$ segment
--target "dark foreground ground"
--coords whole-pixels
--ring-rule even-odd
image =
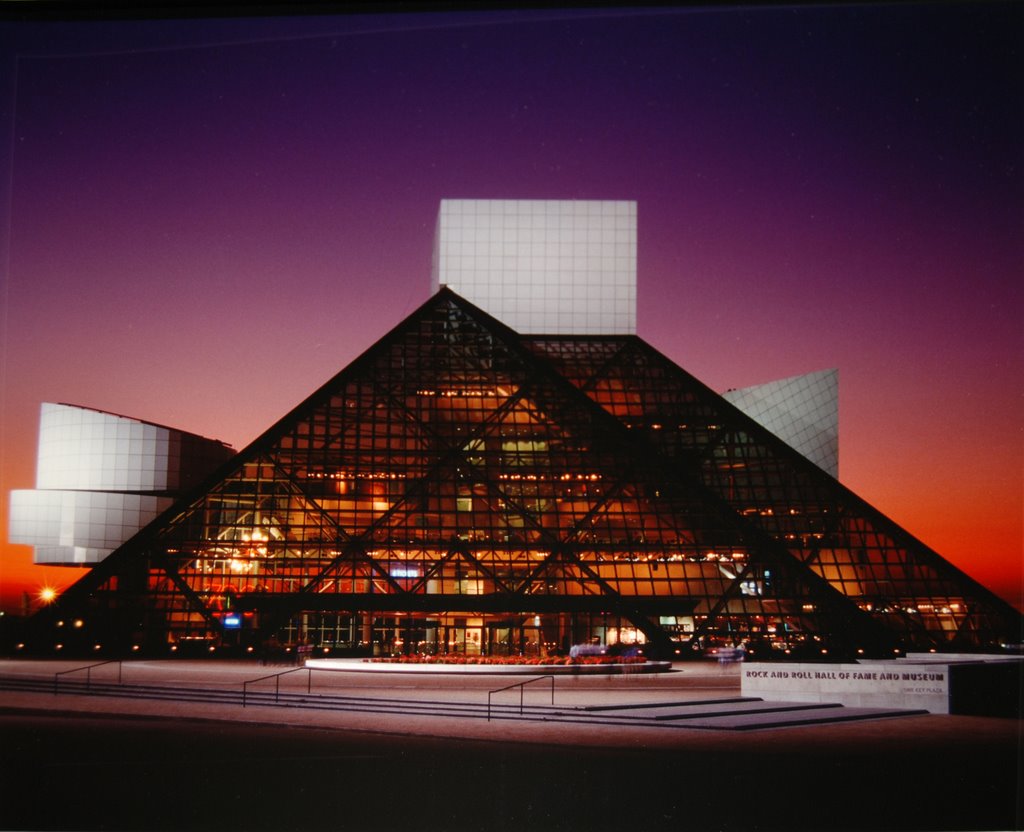
[[[516,830],[679,830],[1005,830],[1022,828],[1019,785],[1020,728],[992,732],[992,720],[977,718],[977,731],[938,732],[911,742],[892,741],[884,721],[847,726],[849,741],[836,744],[777,742],[768,731],[759,738],[710,737],[676,748],[608,748],[416,736],[295,726],[276,726],[109,715],[69,715],[0,711],[0,825],[4,830],[101,829],[234,830]]]

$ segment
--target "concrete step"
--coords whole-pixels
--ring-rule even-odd
[[[848,708],[832,703],[767,702],[751,697],[732,697],[723,699],[588,706],[521,705],[517,703],[450,701],[431,699],[360,697],[300,692],[125,684],[92,681],[15,678],[0,678],[0,689],[52,694],[63,696],[117,697],[126,699],[177,701],[250,707],[271,707],[451,718],[556,722],[612,726],[743,731],[787,726],[816,725],[854,720],[887,718],[925,713],[892,709]]]
[[[785,711],[769,710],[744,714],[719,715],[693,720],[685,725],[690,728],[713,730],[748,731],[775,728],[833,724],[846,722],[923,715],[929,712],[920,710],[904,710],[873,708],[857,708],[838,705],[825,709],[790,709]]]

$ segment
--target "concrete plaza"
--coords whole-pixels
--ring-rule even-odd
[[[286,670],[247,662],[139,661],[89,670],[90,691],[81,690],[84,674],[79,661],[0,661],[0,760],[4,768],[0,823],[3,829],[259,828],[434,829],[703,829],[1015,829],[1021,826],[1019,785],[1021,724],[1018,720],[930,715],[743,730],[698,727],[698,721],[678,716],[691,707],[733,709],[739,696],[738,666],[688,662],[665,674],[555,678],[553,709],[549,681],[532,682],[522,690],[525,718],[518,718],[519,689],[492,694],[493,719],[486,720],[488,693],[522,679],[444,674],[291,673],[278,679],[254,680]],[[120,686],[190,691],[194,699],[128,698],[110,693],[120,674]],[[668,719],[630,719],[629,714],[657,714]],[[298,705],[271,704],[272,693]],[[244,689],[252,696],[243,707],[237,696]],[[317,700],[346,705],[320,709]]]

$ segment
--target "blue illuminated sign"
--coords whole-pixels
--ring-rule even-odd
[[[237,615],[226,615],[223,619],[223,627],[232,629],[241,627],[241,618]]]

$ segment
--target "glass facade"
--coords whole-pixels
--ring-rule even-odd
[[[447,289],[443,290],[241,453],[198,491],[183,499],[67,591],[52,615],[80,615],[92,634],[160,651],[193,644],[259,649],[269,643],[363,652],[525,654],[559,651],[596,637],[606,644],[646,642],[650,651],[671,657],[722,644],[742,644],[761,655],[891,655],[894,649],[988,648],[1019,631],[1019,615],[636,336],[521,336]]]

